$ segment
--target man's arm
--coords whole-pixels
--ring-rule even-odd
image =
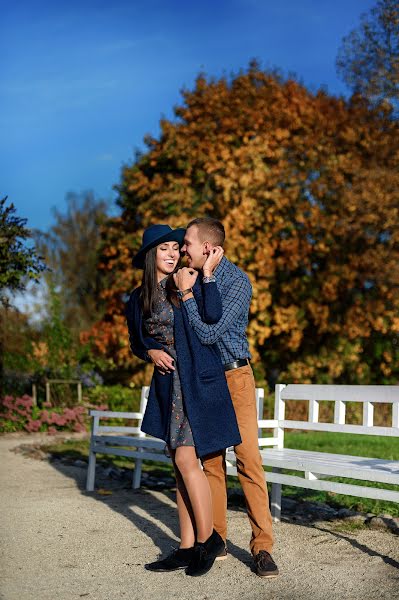
[[[182,303],[188,315],[190,324],[193,328],[201,342],[206,345],[212,344],[219,340],[222,336],[236,321],[240,314],[248,312],[252,293],[251,284],[247,278],[242,277],[236,279],[228,289],[222,300],[222,305],[223,311],[221,319],[215,324],[207,324],[203,322],[199,313],[197,305],[193,298],[189,298]]]

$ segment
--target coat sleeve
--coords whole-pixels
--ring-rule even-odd
[[[201,285],[203,303],[202,310],[202,319],[204,323],[211,324],[217,323],[222,318],[223,310],[222,301],[216,282],[210,282]]]
[[[148,362],[152,362],[147,352],[148,350],[155,349],[163,349],[162,345],[155,341],[152,337],[145,334],[143,327],[142,311],[139,301],[139,288],[138,288],[132,292],[126,305],[125,313],[128,327],[130,348],[133,354],[139,358]]]

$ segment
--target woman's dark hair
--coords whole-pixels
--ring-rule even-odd
[[[158,293],[157,282],[157,271],[156,264],[157,246],[147,251],[144,263],[143,273],[140,296],[144,319],[150,317],[153,311]],[[171,275],[169,275],[166,285],[167,296],[169,300],[175,304],[178,304],[176,290],[173,278],[173,273],[177,271],[180,267],[180,258],[174,271]]]

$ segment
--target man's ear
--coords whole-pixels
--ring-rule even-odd
[[[205,243],[204,241],[204,249],[203,254],[206,255],[204,254],[208,255],[210,253],[211,247],[210,243],[206,241]]]

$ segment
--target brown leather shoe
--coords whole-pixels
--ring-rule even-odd
[[[278,568],[270,554],[264,550],[260,550],[254,557],[256,571],[257,575],[261,577],[270,578],[277,577],[279,574]]]

